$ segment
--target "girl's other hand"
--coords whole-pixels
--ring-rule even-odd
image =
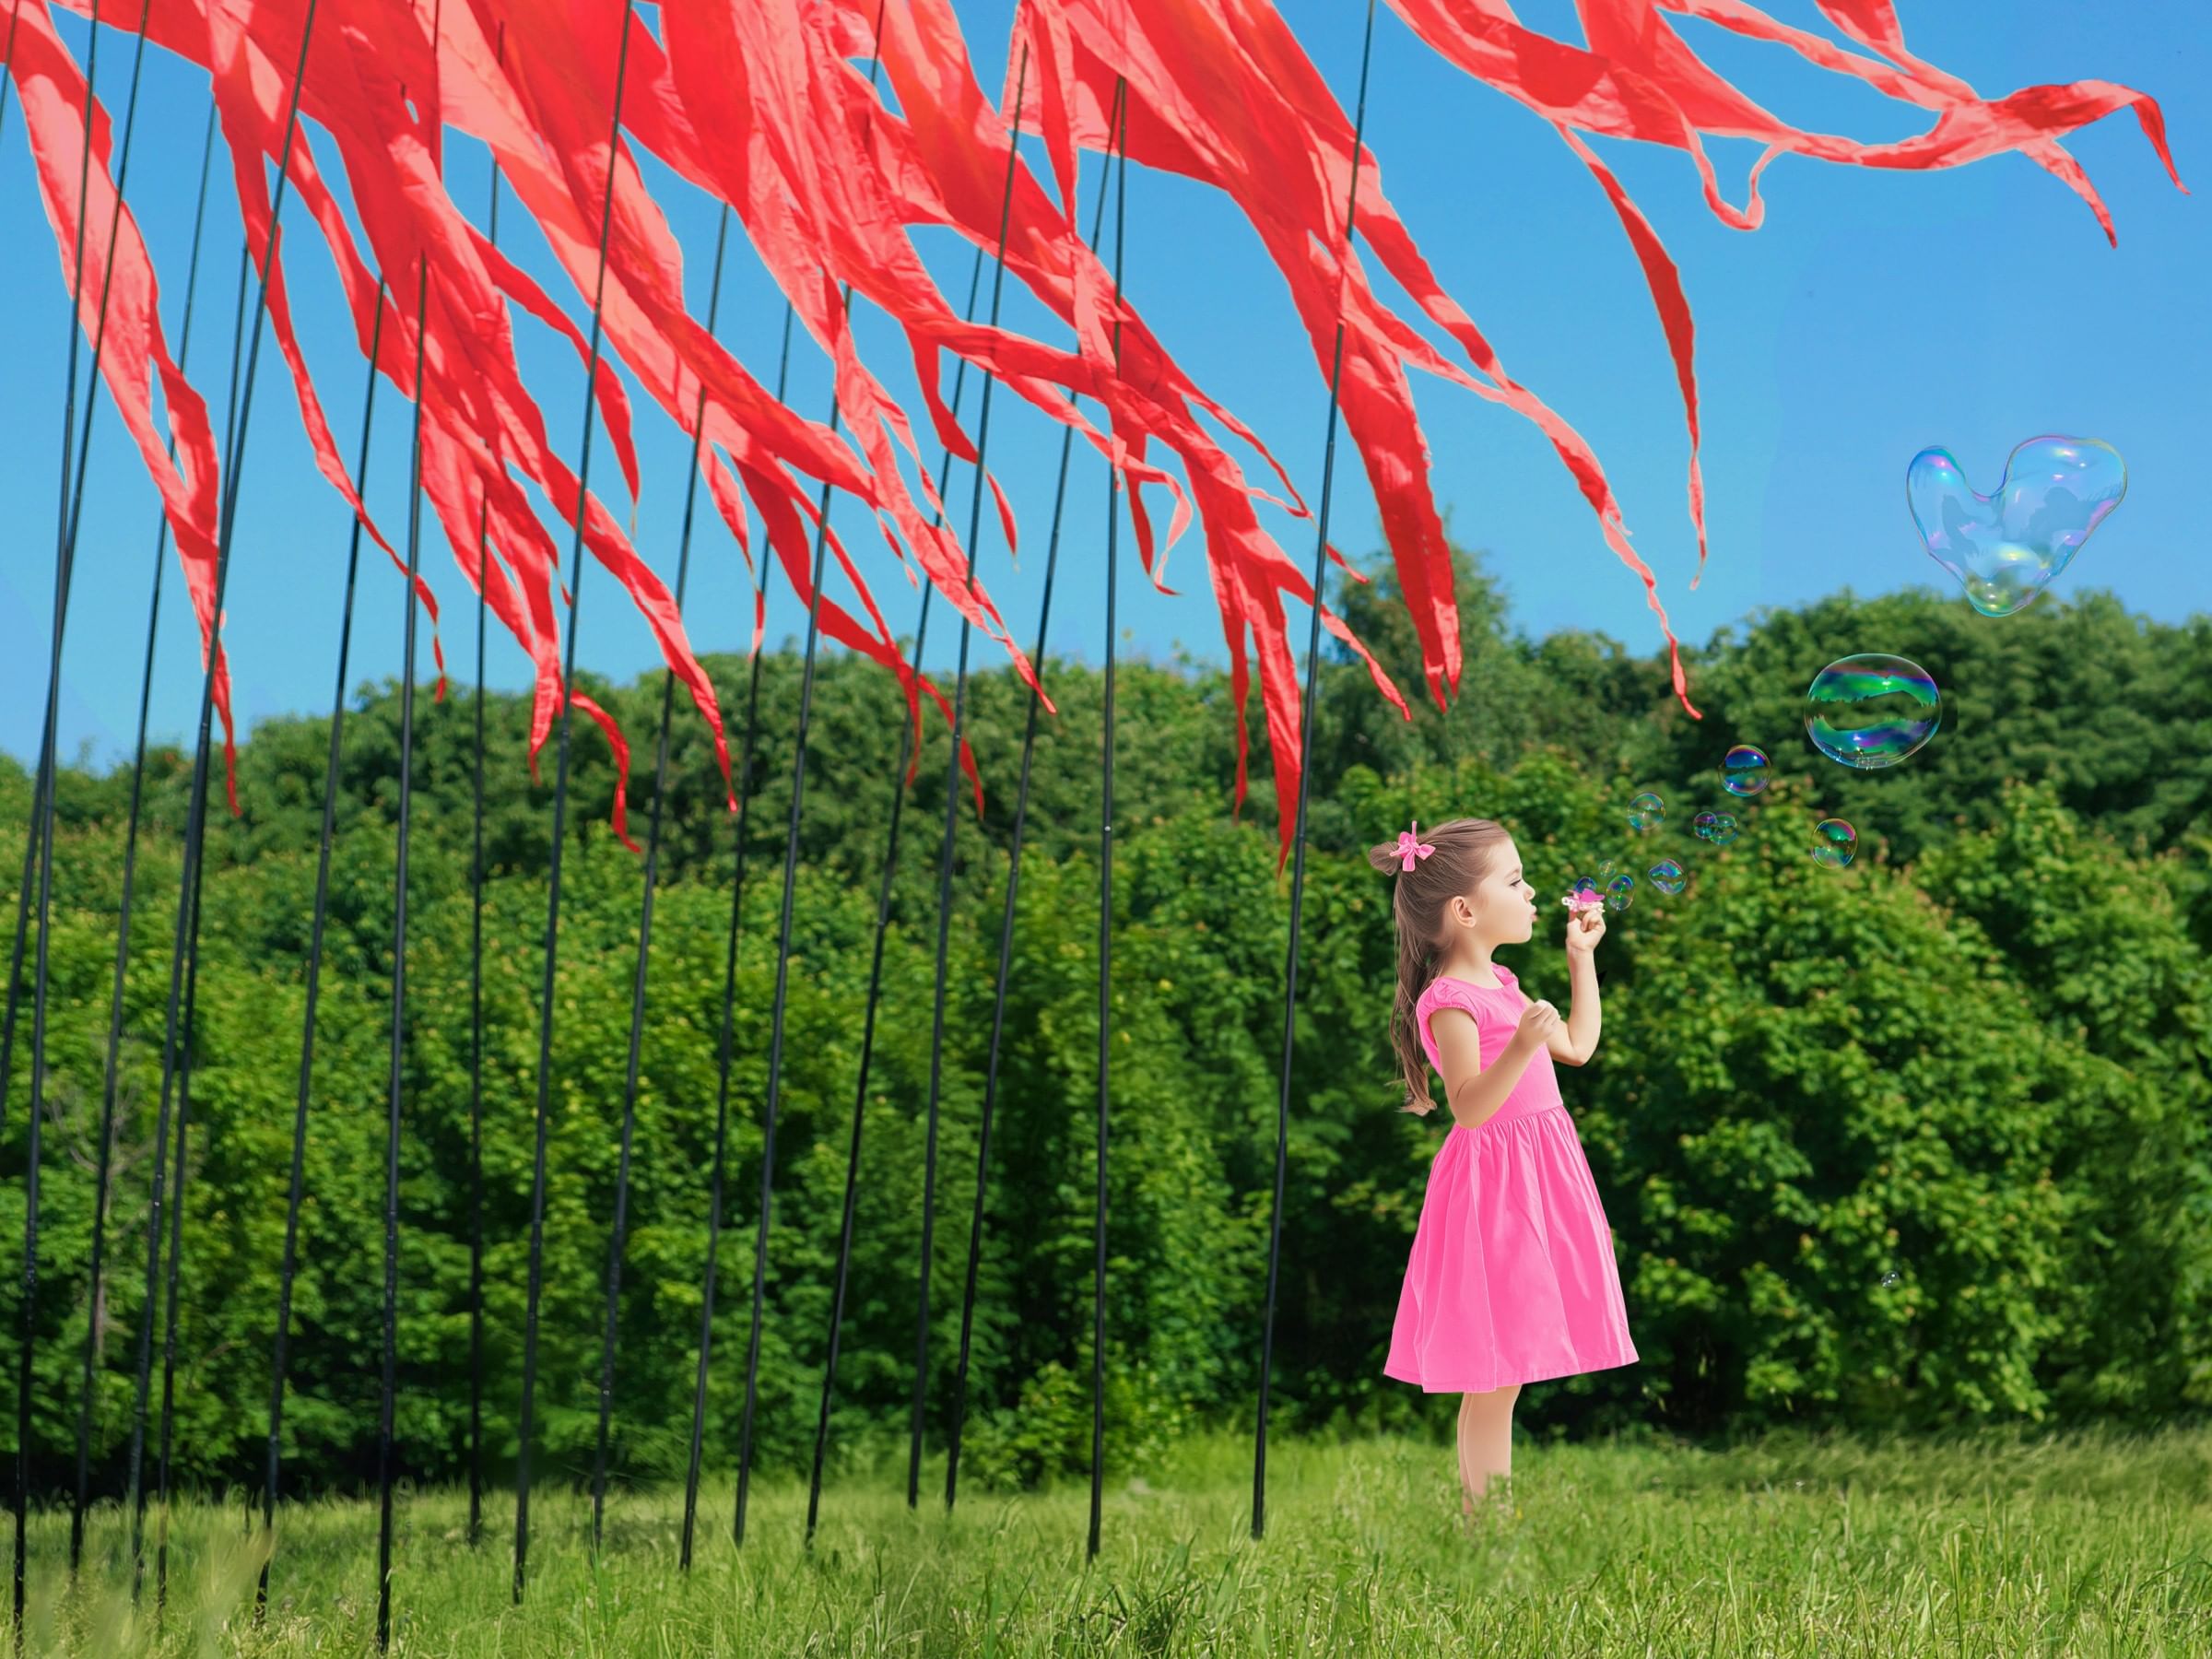
[[[1521,1050],[1531,1053],[1547,1045],[1552,1033],[1560,1028],[1560,1017],[1555,1006],[1547,1001],[1539,1000],[1530,1004],[1524,1011],[1511,1043]]]
[[[1570,912],[1565,933],[1565,947],[1571,956],[1589,956],[1606,935],[1606,927],[1604,909],[1598,905],[1575,908]]]

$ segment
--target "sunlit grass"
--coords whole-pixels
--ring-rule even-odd
[[[1778,1436],[1721,1451],[1659,1442],[1520,1449],[1509,1500],[1463,1527],[1447,1450],[1406,1440],[1271,1447],[1268,1537],[1250,1538],[1250,1445],[1233,1438],[1195,1441],[1147,1480],[1121,1480],[1107,1494],[1101,1557],[1085,1567],[1088,1488],[1081,1481],[1031,1496],[966,1496],[949,1518],[927,1478],[918,1513],[904,1505],[902,1472],[830,1489],[812,1551],[803,1548],[804,1486],[756,1483],[743,1549],[732,1547],[728,1485],[703,1495],[696,1569],[678,1571],[681,1492],[629,1492],[611,1499],[604,1556],[590,1559],[588,1499],[542,1488],[534,1498],[530,1589],[521,1607],[510,1601],[512,1505],[488,1505],[483,1545],[466,1547],[465,1495],[447,1489],[401,1495],[394,1584],[396,1653],[421,1655],[696,1655],[1338,1654],[2198,1654],[2212,1651],[2212,1430],[2157,1436],[1990,1434],[1936,1441]],[[351,1655],[373,1651],[376,1505],[332,1500],[284,1512],[266,1626],[253,1628],[253,1588],[265,1541],[237,1503],[182,1506],[171,1524],[169,1601],[156,1630],[151,1578],[135,1616],[128,1594],[128,1525],[113,1509],[99,1515],[83,1580],[66,1584],[66,1513],[41,1516],[33,1531],[29,1651],[85,1654]]]

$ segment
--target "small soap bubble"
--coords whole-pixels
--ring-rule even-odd
[[[1739,745],[1728,750],[1723,761],[1724,787],[1731,794],[1739,796],[1753,796],[1764,790],[1769,781],[1769,756],[1754,746]]]
[[[1688,877],[1678,861],[1664,860],[1651,867],[1647,875],[1653,886],[1662,893],[1670,897],[1679,894],[1687,884]]]
[[[1827,818],[1816,827],[1812,855],[1816,863],[1827,867],[1840,868],[1849,865],[1855,854],[1856,832],[1849,823],[1840,818]]]
[[[1894,1286],[1900,1282],[1901,1277],[1897,1272],[1891,1271],[1885,1274],[1880,1282],[1883,1287],[1887,1288]]]
[[[1693,833],[1700,839],[1710,840],[1719,816],[1710,811],[1702,811],[1696,815],[1692,822]]]
[[[1644,793],[1637,795],[1630,804],[1628,818],[1630,828],[1638,832],[1663,827],[1665,814],[1663,801],[1655,794]]]
[[[1714,815],[1714,822],[1708,831],[1706,838],[1716,845],[1724,846],[1733,841],[1739,832],[1737,822],[1732,814],[1722,813]]]
[[[2029,440],[2011,452],[1995,494],[1984,497],[1971,489],[1959,463],[1944,449],[1930,448],[1914,456],[1908,468],[1908,503],[1928,553],[1960,582],[1971,607],[1986,617],[2003,617],[2020,610],[2039,596],[2124,498],[2127,488],[2126,466],[2114,448],[2100,441],[2052,435]]]
[[[1828,758],[1856,770],[1876,770],[1898,764],[1923,747],[1940,727],[1942,697],[1931,675],[1909,659],[1870,653],[1842,658],[1824,667],[1806,690],[1805,723],[1809,740]]]
[[[1610,857],[1600,862],[1596,880],[1602,885],[1609,882],[1618,871],[1617,862]]]
[[[1632,877],[1623,875],[1612,881],[1607,888],[1606,902],[1608,909],[1616,912],[1624,911],[1630,907],[1635,884]]]

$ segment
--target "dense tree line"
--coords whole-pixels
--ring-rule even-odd
[[[1659,665],[1593,633],[1515,637],[1498,591],[1471,561],[1462,574],[1466,676],[1448,712],[1417,702],[1409,722],[1378,697],[1361,664],[1323,667],[1278,1318],[1276,1422],[1288,1432],[1427,1419],[1413,1393],[1379,1374],[1428,1158],[1444,1129],[1393,1110],[1387,890],[1359,855],[1416,817],[1479,813],[1509,822],[1547,899],[1604,858],[1677,857],[1691,876],[1680,897],[1641,888],[1602,951],[1606,1027],[1598,1060],[1567,1080],[1615,1231],[1641,1364],[1532,1391],[1524,1420],[1565,1432],[1643,1423],[1696,1431],[1780,1421],[1936,1425],[1977,1418],[2142,1419],[2212,1403],[2212,622],[2150,625],[2104,596],[1995,622],[1932,594],[1837,599],[1756,618],[1692,654],[1703,720],[1675,708]],[[1124,665],[1118,688],[1109,1450],[1118,1466],[1198,1424],[1252,1419],[1264,1291],[1288,903],[1262,768],[1241,815],[1230,810],[1237,733],[1225,677],[1188,663]],[[1088,1465],[1100,679],[1080,664],[1048,665],[991,1164],[964,1472],[1007,1486]],[[326,721],[264,724],[241,746],[239,818],[212,818],[194,1038],[176,1445],[190,1474],[252,1481],[265,1430]],[[763,1323],[759,1430],[764,1462],[796,1468],[809,1453],[826,1345],[878,878],[900,752],[898,699],[869,665],[826,661],[817,688]],[[398,704],[394,688],[364,688],[347,716],[308,1153],[287,1439],[303,1485],[350,1485],[373,1467]],[[700,1312],[735,834],[710,741],[680,703],[665,803],[617,1372],[618,1456],[638,1478],[682,1467]],[[472,692],[418,706],[400,1276],[401,1440],[413,1472],[450,1479],[465,1466],[469,1376]],[[579,722],[554,1041],[540,1419],[557,1467],[588,1464],[642,865],[610,832],[614,773],[604,743]],[[847,1457],[902,1440],[912,1377],[935,972],[935,871],[947,773],[944,724],[934,715],[906,813],[867,1110],[834,1443]],[[71,1468],[129,774],[65,771],[60,789],[34,1418],[38,1468],[59,1486]],[[484,1382],[494,1469],[512,1457],[520,1372],[551,768],[526,767],[527,700],[487,704]],[[711,659],[742,776],[750,777],[710,1453],[725,1468],[737,1439],[761,1143],[774,938],[797,699],[796,652],[764,659],[760,721],[748,756],[740,730],[747,664]],[[1003,670],[971,688],[971,736],[987,791],[982,829],[965,816],[954,884],[929,1341],[933,1434],[941,1439],[955,1351],[1025,691]],[[95,1422],[104,1485],[118,1485],[131,1392],[189,755],[154,757],[132,931]],[[1912,762],[1854,775],[1817,757],[1800,735],[1812,673],[1836,655],[1897,651],[1932,668],[1946,690],[1945,726]],[[1775,758],[1724,851],[1689,838],[1732,742]],[[28,1001],[0,1129],[0,1240],[22,1239]],[[1418,660],[1386,569],[1345,606],[1410,699]],[[591,688],[621,719],[638,752],[630,824],[641,839],[661,680]],[[1810,824],[1841,813],[1860,831],[1844,872],[1806,857]],[[1514,964],[1535,994],[1562,996],[1564,964],[1548,930]],[[0,826],[21,834],[29,780],[0,761]],[[1644,788],[1669,806],[1665,830],[1638,837],[1621,808]],[[20,1279],[11,1272],[0,1344],[13,1349]]]

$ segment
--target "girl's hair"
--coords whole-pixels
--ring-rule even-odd
[[[1415,1004],[1433,979],[1433,960],[1441,940],[1443,910],[1452,898],[1472,894],[1486,875],[1495,854],[1510,837],[1503,825],[1490,820],[1463,818],[1417,832],[1418,844],[1433,849],[1427,856],[1417,856],[1410,870],[1404,869],[1405,855],[1397,840],[1371,848],[1368,858],[1373,868],[1394,876],[1394,916],[1396,942],[1396,986],[1391,1036],[1407,1098],[1403,1110],[1424,1115],[1432,1110],[1427,1057],[1420,1040]]]

